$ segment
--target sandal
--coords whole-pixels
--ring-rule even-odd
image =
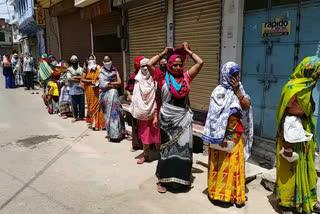
[[[155,185],[157,185],[157,191],[160,193],[166,193],[167,191],[167,189],[166,188],[162,186],[160,182],[159,182]]]
[[[71,122],[74,123],[78,121],[79,120],[74,118]]]
[[[137,162],[137,164],[142,164],[146,161],[145,157],[140,158]]]

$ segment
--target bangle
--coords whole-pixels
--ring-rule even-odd
[[[193,52],[189,55],[192,57],[193,53]]]
[[[244,99],[244,95],[242,95],[242,97],[238,100],[242,101]]]

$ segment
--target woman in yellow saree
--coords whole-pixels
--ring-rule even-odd
[[[314,136],[315,130],[315,124],[313,114],[315,107],[312,96],[312,91],[316,84],[320,73],[320,59],[316,56],[307,57],[298,65],[287,84],[283,87],[276,115],[277,133],[277,166],[276,197],[279,203],[281,209],[281,213],[290,214],[296,212],[303,213],[301,212],[309,213],[313,212],[320,213],[320,205],[317,201],[317,192],[316,188],[317,180],[317,175],[314,164],[315,158],[316,141]],[[299,126],[304,136],[299,136],[297,131],[293,132],[295,129],[299,131]],[[290,119],[294,119],[294,123],[290,123]],[[309,134],[308,138],[305,137]],[[300,141],[295,139],[301,139]]]

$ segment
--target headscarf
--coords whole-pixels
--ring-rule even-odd
[[[134,60],[134,62],[135,72],[131,74],[128,80],[126,85],[125,90],[130,91],[128,92],[132,93],[134,88],[135,78],[137,73],[140,69],[140,61],[145,57],[141,56],[137,56]]]
[[[171,55],[168,61],[167,65],[167,69],[166,76],[165,75],[166,84],[173,97],[177,98],[175,99],[180,99],[185,97],[189,92],[190,91],[190,87],[189,83],[185,80],[183,74],[184,62],[181,56],[176,54],[172,55]],[[172,67],[174,63],[177,58],[180,58],[182,61],[182,66],[178,72],[173,71]]]
[[[239,99],[234,92],[232,87],[230,83],[232,77],[232,73],[240,70],[240,66],[233,62],[228,62],[223,65],[221,73],[222,78],[220,83],[213,91],[210,98],[210,104],[207,116],[204,132],[201,139],[212,144],[219,144],[223,143],[228,123],[229,117],[233,114],[237,114],[241,116],[242,123],[244,127],[244,131],[243,136],[244,143],[245,161],[249,158],[253,140],[253,129],[252,110],[251,106],[247,111],[242,110]],[[250,100],[250,96],[246,94],[244,88],[240,82],[240,90],[244,97]]]
[[[9,68],[11,66],[11,62],[9,61],[9,57],[11,57],[7,54],[6,53],[3,57],[3,65],[5,68]]]
[[[149,120],[153,118],[156,108],[157,108],[156,97],[157,82],[153,80],[152,76],[151,76],[149,71],[147,68],[143,68],[141,67],[146,66],[149,59],[145,58],[140,61],[140,66],[141,66],[139,71],[135,78],[135,84],[133,92],[131,105],[130,108],[130,112],[134,118],[138,119],[139,120]]]
[[[308,119],[311,124],[311,133],[315,134],[315,124],[314,120],[311,100],[312,98],[312,91],[316,84],[319,77],[320,71],[320,58],[317,56],[309,56],[304,59],[299,64],[294,71],[289,80],[283,88],[281,94],[280,99],[277,110],[276,117],[277,130],[279,131],[281,128],[281,121],[286,109],[289,102],[294,95],[296,95],[298,103],[303,110]]]
[[[112,66],[110,70],[108,70],[103,66],[101,66],[99,72],[99,81],[100,93],[104,92],[106,91],[108,86],[110,82],[114,82],[117,81],[117,75],[118,71],[116,67]]]

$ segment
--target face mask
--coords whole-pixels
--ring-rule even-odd
[[[78,62],[73,62],[72,65],[76,70],[78,67]]]
[[[144,76],[147,76],[149,73],[148,69],[145,65],[144,67],[141,67],[141,71]]]
[[[108,70],[110,70],[112,65],[112,61],[108,62],[105,62],[103,63],[105,68]]]
[[[53,61],[51,64],[54,66],[57,66],[58,64],[58,62],[57,61]]]
[[[168,67],[164,64],[162,64],[161,66],[160,64],[160,69],[162,72],[166,72],[167,68]]]
[[[96,64],[95,60],[89,60],[88,63],[88,68],[89,70],[96,69]]]

